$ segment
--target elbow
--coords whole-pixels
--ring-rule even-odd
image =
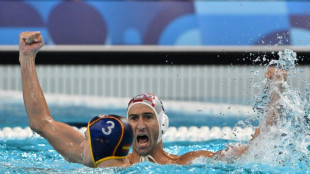
[[[42,126],[37,126],[39,125],[30,122],[29,125],[30,129],[35,132],[39,134],[40,134],[40,131],[41,133],[43,129]]]
[[[33,120],[29,120],[29,125],[30,129],[37,133],[41,135],[43,132],[44,134],[44,131],[47,125],[51,124],[53,121],[54,120],[48,118],[48,117],[46,118]]]
[[[29,126],[32,131],[40,135],[44,132],[44,130],[43,132],[44,128],[41,124],[41,126],[33,123],[30,123]]]

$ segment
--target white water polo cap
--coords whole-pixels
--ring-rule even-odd
[[[128,104],[127,114],[127,118],[129,117],[128,112],[132,106],[136,105],[137,104],[144,104],[152,108],[156,115],[159,127],[159,134],[157,142],[158,143],[161,141],[162,137],[162,136],[166,131],[168,129],[169,123],[169,119],[165,112],[163,105],[159,98],[155,95],[150,93],[145,93],[136,96],[130,100],[130,101]]]

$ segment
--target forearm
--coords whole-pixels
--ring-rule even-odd
[[[28,115],[30,127],[34,130],[39,132],[42,127],[48,122],[52,121],[52,118],[49,111],[46,101],[39,83],[35,67],[35,64],[34,55],[25,55],[21,53],[20,56],[21,73],[22,81],[23,96],[25,105],[26,111]]]
[[[274,80],[269,81],[269,92],[268,97],[269,95],[269,101],[267,106],[266,107],[267,112],[266,113],[266,117],[264,118],[265,122],[266,123],[262,123],[260,127],[261,127],[262,131],[273,125],[277,124],[278,120],[280,119],[281,105],[281,96],[284,90],[284,85],[285,81],[282,79],[283,80],[276,79],[272,79]]]
[[[216,153],[213,158],[213,159],[228,162],[232,162],[237,159],[241,157],[249,148],[249,145],[247,144],[237,144],[233,145],[230,145],[226,147],[226,149],[221,150],[217,152]]]

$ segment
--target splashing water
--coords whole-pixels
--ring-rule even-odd
[[[287,71],[291,69],[295,68],[295,61],[297,61],[296,54],[296,53],[291,50],[287,49],[286,48],[283,52],[281,51],[278,52],[279,58],[279,60],[272,60],[269,64],[269,66],[276,65],[277,68],[279,68],[283,69]]]
[[[300,92],[290,89],[289,85],[286,81],[282,81],[284,91],[280,93],[279,89],[272,88],[268,89],[267,79],[265,82],[264,80],[265,86],[262,96],[257,98],[257,102],[254,104],[253,108],[257,113],[261,123],[265,122],[271,110],[279,110],[279,117],[275,124],[267,128],[265,132],[261,130],[260,136],[250,143],[254,146],[250,146],[248,154],[241,158],[240,161],[260,162],[264,164],[290,167],[304,172],[310,165],[310,123],[308,118],[310,107],[310,100],[309,102],[310,94],[309,92],[310,88],[309,84],[306,89],[307,92],[305,97],[301,96]],[[286,70],[288,74],[288,78],[290,78],[288,71],[295,68],[296,53],[287,49],[279,52],[279,60],[272,60],[269,65]],[[275,108],[268,106],[269,100],[271,96],[269,90],[274,90],[281,97],[277,101]]]

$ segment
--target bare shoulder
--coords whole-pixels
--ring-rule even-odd
[[[132,164],[139,162],[140,160],[137,156],[132,153],[130,153],[127,155],[127,159],[129,160],[130,165],[134,165]]]
[[[197,158],[201,157],[212,158],[215,154],[214,152],[208,151],[191,151],[193,152],[189,152],[179,157],[179,159],[177,163],[181,165],[185,165],[190,164],[191,161]]]

